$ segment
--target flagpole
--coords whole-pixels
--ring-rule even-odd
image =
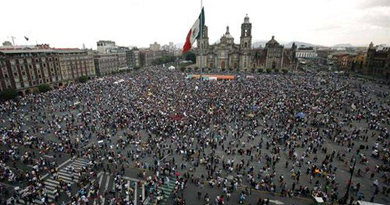
[[[203,44],[202,46],[203,40],[203,15],[202,10],[203,12],[203,0],[201,0],[201,11],[200,26],[201,27],[200,30],[200,41],[201,39],[200,48],[200,67],[199,65],[200,71],[200,80],[202,80],[202,54]]]

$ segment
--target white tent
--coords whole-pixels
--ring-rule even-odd
[[[171,70],[175,70],[175,67],[173,66],[171,66],[167,69]]]
[[[122,82],[124,82],[124,80],[122,79],[119,80],[114,82],[114,84],[118,84]]]
[[[358,201],[357,204],[360,205],[384,205],[382,204],[369,202],[363,201]]]

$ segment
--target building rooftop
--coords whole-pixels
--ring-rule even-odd
[[[276,41],[274,36],[272,36],[271,40],[270,40],[266,43],[266,47],[272,47],[270,48],[274,47],[278,47],[281,45]]]
[[[73,53],[77,52],[79,53],[86,52],[77,48],[1,48],[0,46],[0,53],[9,54],[28,53]]]

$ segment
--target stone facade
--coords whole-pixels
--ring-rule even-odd
[[[159,45],[157,42],[154,42],[152,45],[151,43],[149,49],[152,51],[160,51],[161,49],[160,43]]]
[[[72,81],[76,80],[80,77],[85,76],[96,76],[94,63],[93,56],[87,55],[89,54],[85,51],[76,49],[71,49],[67,50],[61,50],[57,52],[58,54],[59,63],[61,68],[61,72],[63,81]]]
[[[118,65],[117,65],[119,70],[126,70],[128,68],[127,64],[126,53],[124,52],[122,53],[117,53],[115,54],[118,60]]]
[[[375,48],[373,43],[372,42],[369,46],[367,53],[367,71],[366,69],[367,74],[379,76],[384,78],[388,80],[390,80],[390,47],[384,47],[376,46]]]
[[[130,68],[141,67],[140,56],[140,54],[139,49],[135,48],[131,49],[133,50],[126,51],[126,58],[127,66]]]
[[[95,64],[96,72],[98,76],[101,76],[118,72],[119,71],[118,64],[118,59],[117,55],[113,54],[100,54],[94,56],[94,60]]]
[[[0,49],[0,91],[6,89],[15,89],[21,92],[21,94],[30,93],[40,84],[48,84],[54,87],[61,86],[82,76],[87,76],[91,77],[95,76],[95,69],[92,57],[88,56],[87,52],[77,49],[58,49],[47,47],[37,47],[25,49],[21,48],[11,48],[3,50]]]
[[[40,85],[45,83],[49,84],[53,84],[61,81],[62,80],[58,58],[58,57],[53,51],[49,50],[35,50],[31,51],[19,50],[8,50],[6,51],[0,51],[0,90],[8,89],[12,89],[23,90]]]
[[[109,51],[107,51],[116,47],[116,46],[114,41],[105,40],[101,40],[97,42],[97,51],[100,53],[109,53]]]
[[[153,64],[153,60],[154,61],[165,56],[168,56],[168,52],[163,50],[154,51],[149,49],[144,49],[146,50],[140,50],[140,52],[142,55],[144,59],[144,62],[142,62],[142,59],[140,64],[143,66],[149,66]]]
[[[266,44],[265,48],[260,48],[252,49],[252,37],[251,33],[252,29],[252,25],[249,20],[249,16],[246,16],[241,26],[241,31],[240,44],[235,44],[233,36],[229,33],[229,27],[227,27],[226,32],[221,38],[219,43],[213,45],[209,45],[208,30],[208,26],[204,26],[202,38],[197,39],[197,48],[195,49],[196,55],[196,65],[213,69],[215,68],[220,69],[239,69],[244,70],[256,68],[273,68],[277,69],[282,68],[294,68],[297,62],[295,55],[296,48],[295,43],[291,49],[286,49],[276,41],[274,37]],[[201,59],[203,63],[200,63]]]

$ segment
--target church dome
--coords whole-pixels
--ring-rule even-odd
[[[233,36],[230,34],[224,34],[224,38],[225,37],[228,39],[233,39]]]
[[[274,36],[272,36],[272,39],[266,43],[266,47],[278,47],[280,45],[274,38]]]
[[[225,37],[228,39],[233,39],[233,37],[230,33],[229,30],[229,26],[227,26],[227,28],[226,33],[222,36]]]
[[[244,23],[249,23],[249,18],[247,13],[246,16],[244,19]]]

